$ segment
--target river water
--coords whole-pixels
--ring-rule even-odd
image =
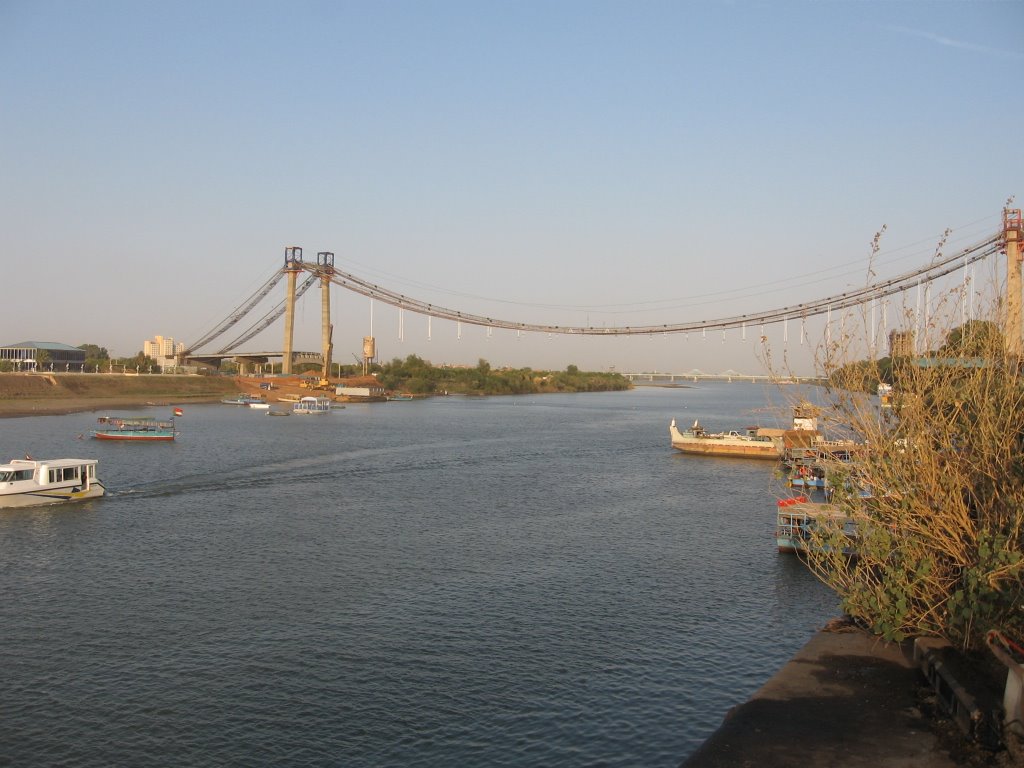
[[[775,553],[773,534],[777,482],[770,462],[685,457],[669,448],[668,421],[699,419],[707,429],[779,423],[764,407],[777,396],[761,385],[721,383],[609,393],[480,398],[457,397],[351,406],[326,416],[274,418],[264,412],[223,405],[187,405],[176,443],[143,445],[88,440],[97,413],[0,420],[0,457],[97,457],[109,496],[84,504],[0,512],[0,765],[551,766],[675,766],[838,611],[837,600],[793,558]],[[167,416],[167,407],[119,412]]]

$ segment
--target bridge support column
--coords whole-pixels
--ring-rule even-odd
[[[1006,284],[1006,323],[1004,334],[1006,350],[1008,355],[1019,360],[1024,356],[1024,327],[1022,327],[1022,265],[1021,242],[1024,229],[1021,210],[1013,210],[1005,209],[1004,214],[1004,238],[1006,249],[1007,277]]]
[[[321,282],[321,312],[323,365],[322,378],[329,378],[331,368],[333,345],[332,340],[333,326],[330,321],[330,295],[331,277],[334,272],[334,252],[318,252],[317,259]]]
[[[282,374],[292,374],[292,358],[297,275],[302,270],[302,249],[298,247],[286,247],[285,252],[285,263],[284,270],[287,276],[287,287],[286,302],[284,348],[282,367]]]

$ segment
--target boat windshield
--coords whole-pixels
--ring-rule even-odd
[[[4,470],[0,471],[0,482],[9,482],[21,480],[28,480],[33,478],[33,470],[29,469],[25,470]]]

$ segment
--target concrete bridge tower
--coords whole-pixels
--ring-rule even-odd
[[[330,321],[330,294],[331,278],[334,273],[334,252],[318,252],[317,257],[318,272],[321,282],[321,310],[322,332],[322,351],[323,359],[322,378],[329,378],[332,359],[333,344],[332,340],[333,326]]]
[[[284,270],[287,276],[287,285],[285,323],[284,348],[282,367],[282,374],[292,374],[294,320],[295,313],[297,276],[302,270],[302,247],[286,247]]]
[[[1006,324],[1004,335],[1007,354],[1019,360],[1024,356],[1024,328],[1022,328],[1022,264],[1021,241],[1024,240],[1024,224],[1021,210],[1004,209],[1004,238],[1007,268],[1006,293]]]

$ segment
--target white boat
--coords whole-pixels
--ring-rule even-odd
[[[31,459],[14,459],[0,466],[0,508],[10,508],[79,501],[103,496],[105,492],[104,484],[96,476],[97,460],[91,459],[63,458],[38,461]]]
[[[297,415],[317,415],[330,413],[331,407],[331,401],[326,398],[320,398],[312,396],[306,396],[301,398],[298,402],[294,404],[292,412]]]
[[[246,406],[251,406],[254,404],[259,404],[267,402],[262,397],[245,393],[241,393],[236,396],[231,398],[223,398],[220,402],[224,404]]]
[[[249,408],[262,410],[266,410],[270,408],[270,404],[265,402],[250,402],[248,405]]]

